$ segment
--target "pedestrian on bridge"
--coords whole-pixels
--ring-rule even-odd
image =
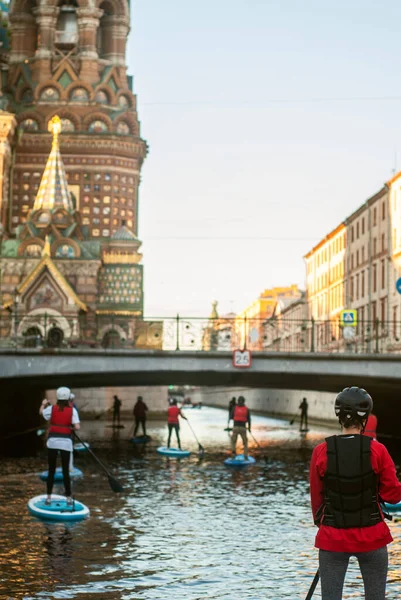
[[[168,438],[167,447],[170,448],[171,435],[173,430],[175,431],[178,445],[178,448],[181,449],[181,445],[179,433],[180,426],[179,423],[179,417],[181,417],[187,421],[186,417],[182,414],[181,410],[177,405],[177,400],[173,399],[169,408],[168,409]]]
[[[397,478],[394,464],[386,448],[375,439],[362,435],[373,406],[372,398],[364,389],[353,386],[340,392],[335,401],[335,411],[342,429],[342,434],[330,436],[313,450],[310,469],[310,484],[311,502],[314,521],[319,528],[314,545],[319,549],[319,567],[322,591],[322,600],[341,600],[344,581],[350,557],[355,556],[358,560],[364,584],[366,600],[384,600],[385,596],[388,562],[387,545],[393,540],[384,518],[381,502],[395,504],[401,501],[401,485]]]
[[[238,402],[233,411],[233,430],[231,440],[232,455],[236,456],[236,447],[238,436],[240,435],[242,439],[244,448],[244,459],[248,460],[248,443],[246,426],[248,423],[248,430],[251,431],[251,418],[250,411],[245,404],[245,398],[242,395],[238,398]]]
[[[138,396],[137,401],[133,409],[133,412],[135,420],[135,427],[133,437],[135,437],[140,425],[142,426],[143,435],[146,436],[146,420],[148,408],[144,402],[142,396]]]
[[[44,399],[38,412],[50,423],[47,445],[48,459],[47,498],[45,504],[51,505],[51,496],[53,488],[58,453],[60,453],[65,491],[68,504],[72,504],[71,491],[71,483],[69,469],[70,457],[73,450],[72,429],[80,429],[79,417],[77,411],[70,404],[71,389],[65,387],[59,387],[56,393],[57,401],[56,405],[52,405],[48,400]]]

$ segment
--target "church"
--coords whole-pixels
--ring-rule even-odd
[[[1,322],[0,336],[13,346],[161,348],[162,324],[144,321],[143,269],[138,232],[138,192],[141,168],[147,153],[147,143],[141,138],[132,77],[127,74],[126,45],[129,29],[129,3],[125,0],[70,0],[66,2],[53,0],[13,0],[10,6],[1,2],[0,53],[0,285]]]

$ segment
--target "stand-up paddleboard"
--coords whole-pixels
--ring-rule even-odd
[[[79,469],[75,467],[70,471],[70,478],[73,479],[79,478],[83,476],[83,472]],[[55,472],[54,481],[55,483],[59,482],[63,482],[63,476],[61,467],[57,467]],[[47,481],[48,476],[48,472],[47,470],[39,474],[41,480],[43,481]]]
[[[245,459],[243,454],[239,454],[234,457],[227,458],[227,459],[223,461],[226,466],[237,467],[244,467],[249,466],[255,464],[256,460],[252,457],[248,455],[248,459]]]
[[[82,443],[74,443],[73,447],[74,451],[81,452],[86,451],[90,446],[90,444],[86,442]]]
[[[401,511],[401,502],[400,502],[396,504],[391,504],[384,502],[384,506],[387,511],[392,512],[396,512]]]
[[[140,436],[136,436],[131,439],[131,442],[135,444],[144,444],[150,442],[152,438],[150,437],[152,436],[145,435],[147,436],[144,435]]]
[[[190,455],[190,451],[182,450],[175,448],[159,447],[158,449],[157,447],[157,452],[162,455],[178,458],[188,457]]]
[[[51,497],[51,504],[46,506],[45,502],[48,495],[43,494],[30,499],[28,503],[28,509],[34,516],[45,520],[60,521],[79,521],[89,517],[89,510],[87,506],[75,499],[72,505],[68,505],[65,497],[63,496],[53,494]]]

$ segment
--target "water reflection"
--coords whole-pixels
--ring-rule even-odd
[[[126,494],[113,495],[106,480],[87,454],[78,455],[75,462],[84,471],[85,477],[74,484],[74,494],[91,508],[91,520],[68,527],[62,524],[46,524],[29,517],[26,508],[27,498],[42,492],[44,487],[35,474],[44,468],[45,452],[36,458],[5,461],[0,465],[0,559],[2,566],[0,581],[0,598],[127,599],[207,599],[232,600],[237,597],[255,600],[266,599],[304,598],[317,566],[317,553],[313,546],[315,531],[311,518],[308,494],[308,466],[312,448],[331,432],[316,428],[303,437],[288,422],[254,416],[253,433],[269,460],[266,466],[254,442],[250,440],[251,453],[260,458],[255,466],[242,470],[228,469],[222,463],[229,450],[225,411],[204,409],[187,413],[199,439],[207,452],[202,461],[197,454],[198,446],[185,422],[181,430],[183,445],[193,452],[189,459],[175,460],[157,455],[154,448],[166,442],[165,423],[151,423],[152,444],[137,447],[127,440],[130,424],[115,433],[100,420],[83,424],[82,434],[125,486]],[[401,595],[399,542],[390,546],[389,599],[393,600]],[[344,598],[360,598],[362,586],[355,564],[348,574]],[[396,542],[400,541],[401,526],[399,521],[390,524]],[[314,598],[321,598],[317,588]]]

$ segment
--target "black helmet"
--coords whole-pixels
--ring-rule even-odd
[[[238,405],[240,405],[240,406],[245,404],[245,398],[243,396],[239,396],[238,399]]]
[[[340,421],[353,418],[360,420],[362,422],[366,419],[372,411],[373,407],[373,401],[370,395],[365,389],[352,386],[343,389],[337,396],[335,402],[335,412],[337,417],[339,417]]]

